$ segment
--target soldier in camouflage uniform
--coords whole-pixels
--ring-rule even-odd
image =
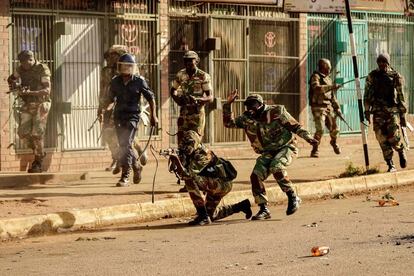
[[[364,97],[365,117],[368,122],[371,123],[370,115],[373,114],[373,125],[375,134],[382,150],[384,159],[388,166],[388,172],[392,172],[396,170],[392,160],[393,154],[393,149],[397,151],[399,155],[400,167],[404,169],[407,165],[407,159],[405,153],[405,147],[401,139],[400,126],[405,128],[406,124],[405,116],[407,111],[403,90],[403,77],[396,71],[390,67],[390,56],[385,53],[379,55],[377,59],[378,69],[371,71],[366,80]]]
[[[18,128],[18,134],[20,138],[25,140],[30,148],[33,150],[34,160],[31,166],[28,170],[29,173],[37,173],[42,172],[42,162],[45,155],[44,148],[44,136],[46,128],[48,114],[51,106],[50,92],[51,86],[51,74],[48,66],[34,59],[33,51],[25,50],[18,54],[20,65],[12,75],[8,77],[8,82],[12,89],[20,82],[21,88],[17,95],[22,99],[23,103],[19,110],[20,114],[20,120]]]
[[[220,159],[210,150],[205,147],[201,142],[201,136],[196,132],[192,130],[183,133],[180,148],[184,151],[186,158],[186,167],[183,166],[178,156],[174,155],[170,155],[170,160],[175,167],[178,174],[185,179],[192,179],[188,182],[187,188],[190,196],[197,211],[197,217],[188,224],[193,225],[201,225],[208,224],[213,220],[218,220],[239,212],[244,212],[247,220],[252,216],[250,201],[246,199],[234,205],[225,205],[217,208],[222,198],[232,190],[232,178]],[[206,192],[206,199],[203,198],[202,192]]]
[[[286,167],[291,164],[293,156],[297,154],[296,141],[293,132],[312,145],[318,144],[317,140],[312,138],[311,134],[300,126],[300,125],[287,111],[283,105],[265,105],[261,96],[254,94],[247,97],[244,103],[246,110],[241,116],[234,118],[231,108],[231,105],[238,96],[237,89],[229,95],[227,101],[223,106],[223,119],[225,127],[232,128],[240,128],[244,129],[254,151],[261,155],[256,159],[256,164],[250,177],[252,186],[252,191],[256,202],[260,207],[260,211],[251,219],[256,220],[267,219],[271,217],[269,209],[267,207],[268,200],[266,196],[266,191],[263,183],[272,173],[283,192],[287,194],[288,200],[287,215],[293,214],[299,207],[300,199],[296,196],[291,184],[292,184],[287,175]]]
[[[313,138],[319,141],[319,143],[313,146],[310,156],[313,157],[319,157],[318,147],[322,138],[325,125],[329,131],[331,139],[330,143],[335,153],[340,155],[341,151],[337,143],[337,139],[339,132],[339,128],[337,124],[337,114],[341,114],[340,107],[335,95],[336,91],[340,86],[333,83],[329,75],[331,71],[331,62],[327,59],[321,59],[318,63],[318,71],[315,71],[312,75],[309,82],[310,87],[309,92],[309,99],[316,130]]]
[[[109,50],[105,52],[104,57],[106,61],[106,66],[102,68],[101,73],[100,87],[99,100],[99,105],[97,113],[100,118],[102,125],[102,140],[108,147],[111,152],[112,158],[112,162],[110,166],[105,170],[112,171],[116,174],[120,172],[120,166],[117,166],[118,152],[119,147],[118,142],[116,135],[115,126],[113,120],[113,106],[108,110],[103,110],[103,106],[107,97],[108,99],[110,85],[112,78],[117,75],[117,61],[121,55],[127,53],[126,47],[122,45],[113,45]]]
[[[113,45],[109,50],[105,52],[104,57],[107,63],[107,65],[102,69],[101,74],[100,89],[99,100],[98,115],[102,124],[102,137],[105,144],[107,144],[112,156],[112,164],[105,170],[110,171],[112,170],[113,174],[117,174],[120,172],[121,168],[117,161],[119,157],[119,146],[114,123],[113,116],[113,111],[114,105],[110,106],[109,110],[103,110],[103,106],[109,95],[111,80],[118,75],[117,66],[117,62],[120,56],[127,53],[127,47],[123,45]],[[143,152],[139,142],[138,137],[136,137],[134,141],[133,145],[141,159],[134,166],[134,183],[138,183],[141,181],[142,167],[141,165],[145,165],[147,161],[147,156],[146,152]]]
[[[205,121],[205,109],[204,105],[213,101],[211,82],[209,74],[199,69],[197,65],[199,62],[199,58],[197,53],[193,51],[187,51],[184,55],[183,59],[184,59],[185,68],[181,70],[177,73],[176,77],[172,83],[170,94],[172,98],[180,107],[180,114],[177,123],[178,130],[177,133],[177,144],[180,145],[184,132],[190,130],[197,132],[201,137],[204,135]],[[181,157],[181,161],[184,162],[185,157]]]

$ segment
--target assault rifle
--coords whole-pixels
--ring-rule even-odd
[[[342,121],[343,121],[346,126],[347,126],[350,131],[354,131],[353,130],[349,124],[345,119],[343,116],[343,114],[339,111],[334,111],[338,118]]]
[[[178,172],[178,169],[175,163],[173,162],[172,162],[170,158],[172,155],[177,156],[179,156],[179,151],[178,149],[168,148],[169,149],[160,150],[158,154],[166,158],[169,158],[168,165],[168,169],[170,173],[174,173],[177,179],[177,184],[180,184],[181,179],[182,179]]]

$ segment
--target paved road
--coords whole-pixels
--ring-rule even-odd
[[[391,192],[400,203],[398,207],[378,207],[375,201],[367,201],[365,195],[344,199],[305,202],[297,214],[290,217],[284,216],[285,206],[272,206],[272,220],[254,222],[245,220],[238,214],[226,220],[203,227],[187,227],[184,218],[178,218],[137,225],[120,227],[80,233],[69,233],[46,237],[34,238],[0,244],[0,275],[221,275],[410,275],[414,275],[414,186]],[[325,245],[331,247],[331,253],[322,257],[310,257],[310,249],[316,245]],[[372,199],[378,198],[381,194],[371,194]]]

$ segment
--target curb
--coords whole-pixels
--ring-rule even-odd
[[[133,204],[127,204],[80,210],[74,209],[70,211],[53,213],[41,215],[0,220],[0,239],[4,240],[59,232],[63,230],[75,230],[87,227],[97,228],[115,224],[136,223],[164,218],[186,216],[194,214],[194,207],[189,197],[181,198],[162,200],[154,203],[149,202]],[[299,197],[306,199],[311,198],[320,198],[324,196],[331,196],[339,193],[362,192],[377,189],[384,189],[392,187],[398,187],[414,183],[414,170],[408,170],[399,172],[379,174],[349,178],[345,178],[295,184],[294,187]],[[253,198],[250,190],[232,192],[223,199],[221,204],[233,204],[247,198],[253,203]],[[267,188],[267,195],[270,202],[278,202],[286,200],[286,195],[276,186]]]
[[[24,187],[36,184],[50,184],[70,182],[82,180],[87,180],[90,178],[90,174],[86,172],[71,172],[69,173],[38,173],[34,174],[20,173],[6,173],[0,175],[0,188],[7,188]]]

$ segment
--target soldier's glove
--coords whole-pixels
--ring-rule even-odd
[[[364,114],[364,116],[366,120],[370,125],[371,123],[370,112],[369,111],[365,111]]]

